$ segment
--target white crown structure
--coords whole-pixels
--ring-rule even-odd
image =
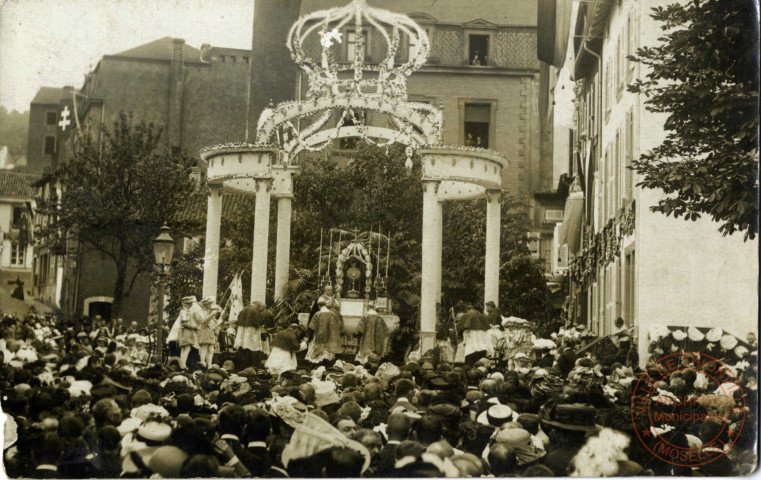
[[[359,137],[373,145],[386,146],[399,142],[408,146],[408,158],[413,148],[439,144],[442,126],[442,112],[430,104],[407,101],[407,77],[425,63],[430,50],[430,43],[425,31],[406,15],[369,7],[366,0],[354,0],[346,6],[317,11],[301,17],[291,28],[287,42],[292,58],[307,76],[308,84],[305,97],[301,100],[283,102],[263,110],[257,125],[256,144],[276,144],[284,154],[280,158],[286,162],[302,151],[321,151],[338,138]],[[342,42],[342,32],[346,27],[358,33],[372,30],[373,42],[385,42],[385,57],[378,63],[365,63],[365,34],[355,34],[355,54],[352,63],[341,63],[336,60],[336,53]],[[369,111],[388,117],[393,128],[366,125],[363,113]],[[413,47],[406,63],[395,63],[403,35]],[[304,51],[305,44],[309,48],[319,46],[320,59],[310,58]],[[373,51],[380,51],[375,44]]]

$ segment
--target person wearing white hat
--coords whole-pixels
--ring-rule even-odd
[[[199,326],[197,334],[200,357],[200,361],[205,363],[208,367],[212,365],[216,341],[216,336],[214,333],[220,311],[216,306],[212,297],[207,297],[198,302],[203,310],[202,320]]]
[[[180,348],[180,365],[184,370],[188,367],[187,362],[192,348],[198,348],[197,336],[198,324],[203,317],[202,311],[198,305],[194,296],[183,298],[183,308],[179,313],[180,327],[178,337],[178,344]]]

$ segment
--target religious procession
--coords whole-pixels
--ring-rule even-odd
[[[757,46],[758,18],[742,0],[704,0],[664,6],[662,0],[439,0],[428,2],[397,0],[211,0],[203,2],[161,2],[135,11],[129,2],[4,2],[3,47],[0,96],[0,417],[4,432],[2,472],[10,478],[332,478],[748,476],[758,469],[758,65],[743,44]],[[40,37],[30,50],[29,29]]]

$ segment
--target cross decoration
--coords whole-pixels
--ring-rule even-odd
[[[62,129],[64,131],[65,131],[67,126],[71,125],[71,120],[69,120],[70,111],[69,110],[67,105],[66,105],[61,113],[61,119],[58,124]]]

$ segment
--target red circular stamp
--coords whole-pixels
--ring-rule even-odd
[[[663,357],[650,364],[634,386],[630,403],[631,418],[637,438],[650,453],[664,462],[681,467],[697,467],[714,461],[727,453],[738,438],[746,419],[745,396],[733,371],[722,362],[704,353],[690,352],[678,352]]]

